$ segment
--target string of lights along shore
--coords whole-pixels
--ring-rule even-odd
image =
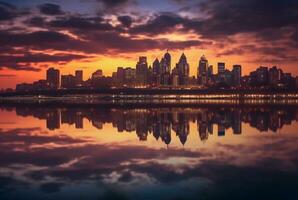
[[[289,89],[298,88],[298,77],[294,77],[289,73],[285,73],[276,66],[270,67],[261,66],[246,76],[242,76],[242,66],[237,64],[232,66],[231,70],[228,69],[224,62],[217,62],[217,74],[214,73],[214,66],[209,64],[208,59],[203,55],[199,58],[197,69],[197,76],[190,76],[190,65],[188,64],[186,55],[183,52],[177,63],[173,67],[170,53],[167,51],[161,59],[156,58],[152,64],[148,66],[147,57],[143,56],[139,57],[135,68],[131,67],[118,67],[116,72],[113,72],[112,76],[104,76],[103,72],[100,68],[94,72],[88,80],[83,80],[83,70],[76,70],[74,75],[70,74],[60,76],[60,70],[53,68],[49,68],[46,73],[46,79],[36,81],[33,83],[25,83],[17,84],[16,91],[27,91],[65,89],[89,89],[112,88],[143,88],[192,89],[206,89],[210,88],[223,89],[227,88],[230,89],[279,88]]]

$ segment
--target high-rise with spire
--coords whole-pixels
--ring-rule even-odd
[[[187,61],[187,59],[184,53],[183,52],[179,60],[179,61],[176,65],[176,70],[174,70],[178,72],[179,80],[179,85],[186,85],[188,84],[189,76],[189,65]]]
[[[208,61],[204,55],[200,58],[200,59],[198,67],[198,69],[197,73],[198,83],[204,86],[207,85],[208,81]]]

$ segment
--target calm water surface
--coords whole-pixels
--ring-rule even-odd
[[[19,106],[0,106],[0,199],[149,199],[181,200],[187,199],[298,199],[298,106],[220,106],[208,106],[192,108],[109,108],[97,107]]]

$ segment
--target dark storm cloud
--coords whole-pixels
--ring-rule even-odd
[[[63,13],[63,12],[60,7],[60,6],[56,4],[47,3],[45,4],[39,5],[38,7],[41,13],[47,15],[62,15]]]
[[[178,15],[171,13],[161,13],[157,15],[156,15],[144,24],[139,25],[132,28],[131,28],[130,32],[134,34],[138,34],[157,35],[168,32],[172,31],[175,31],[175,26],[177,25],[186,23],[188,20],[183,18]]]
[[[15,55],[0,55],[0,62],[1,64],[0,69],[5,68],[13,69],[14,70],[34,71],[38,71],[41,69],[34,67],[30,67],[30,64],[25,65],[22,63],[32,63],[53,62],[69,62],[74,60],[78,60],[87,58],[91,58],[88,56],[81,55],[75,54],[54,54],[54,55],[39,53],[33,53],[35,54],[29,53],[21,53],[23,54]]]
[[[37,16],[33,16],[35,17],[31,17],[28,21],[27,19],[25,22],[26,23],[29,25],[35,26],[38,27],[43,27],[45,24],[45,18]]]
[[[68,62],[73,60],[77,60],[85,58],[88,58],[88,56],[79,55],[73,54],[56,54],[52,55],[48,54],[40,53],[31,54],[33,53],[26,53],[22,55],[8,55],[6,56],[0,55],[0,63],[4,64],[7,63],[14,63],[12,62],[21,63],[30,63],[49,62],[60,62],[58,61],[64,62]]]
[[[105,4],[103,5],[109,9],[125,5],[126,4],[135,2],[132,0],[96,0],[99,2]]]
[[[27,33],[13,33],[5,31],[0,31],[0,42],[2,46],[27,47],[25,46],[30,47],[30,46],[34,47],[38,46],[40,47],[49,48],[54,44],[59,45],[60,42],[71,40],[67,35],[63,34],[53,31],[39,31]]]
[[[15,12],[16,8],[10,4],[4,2],[0,2],[0,21],[3,20],[9,20],[14,18],[15,16],[16,18],[16,14]]]
[[[256,33],[263,30],[272,29],[278,30],[283,27],[290,26],[298,24],[298,2],[293,0],[283,0],[285,1],[274,0],[269,2],[266,0],[211,0],[198,4],[201,11],[210,17],[205,20],[202,20],[201,26],[189,26],[186,28],[191,28],[206,37],[210,37],[225,36],[240,33],[245,33],[249,32]]]
[[[26,10],[21,10],[16,7],[13,5],[9,3],[3,2],[0,1],[0,21],[9,21],[14,19],[15,18],[20,16],[29,14],[30,13]]]
[[[155,35],[177,30],[176,25],[181,25],[183,30],[186,31],[192,30],[206,38],[218,39],[221,37],[233,35],[240,33],[254,33],[267,40],[278,39],[282,38],[284,35],[283,27],[296,27],[298,24],[298,2],[293,0],[280,1],[276,0],[269,2],[265,0],[210,0],[202,2],[197,1],[191,9],[195,9],[192,14],[193,16],[197,16],[197,18],[191,18],[183,17],[177,14],[171,13],[161,13],[154,16],[151,19],[144,23],[131,29],[131,33],[139,33],[151,35]],[[196,14],[199,10],[200,15]]]
[[[49,26],[52,27],[66,29],[78,29],[83,31],[92,30],[102,30],[100,31],[108,30],[112,30],[113,28],[109,23],[103,22],[103,18],[99,17],[87,18],[79,16],[66,16],[68,17],[64,17],[58,18],[49,22]]]
[[[126,27],[130,27],[133,21],[133,20],[130,16],[126,15],[124,16],[118,16],[118,18],[117,18],[120,23],[124,26]]]

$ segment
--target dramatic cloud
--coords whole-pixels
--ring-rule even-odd
[[[176,49],[183,50],[194,48],[215,51],[214,56],[223,57],[236,56],[246,58],[248,54],[259,53],[253,58],[266,61],[274,60],[295,62],[294,57],[297,53],[298,44],[297,39],[298,31],[298,3],[293,0],[278,1],[254,0],[197,0],[193,1],[177,0],[168,0],[158,6],[146,7],[142,1],[136,0],[92,0],[90,1],[79,1],[76,8],[71,10],[69,4],[58,1],[54,3],[33,4],[28,8],[20,3],[11,4],[3,2],[0,3],[0,19],[4,22],[0,29],[0,53],[5,52],[1,56],[2,60],[11,60],[15,57],[17,62],[22,59],[14,56],[15,48],[22,49],[22,55],[29,55],[28,62],[20,63],[9,63],[10,69],[23,69],[36,70],[29,62],[34,54],[32,50],[51,50],[64,51],[65,59],[61,56],[53,58],[51,62],[67,62],[80,59],[80,57],[73,57],[73,54],[87,54],[109,56],[121,53],[133,53],[146,52],[152,50]],[[242,48],[244,40],[246,45],[250,45],[255,48]],[[39,55],[41,60],[46,60],[43,55],[36,54],[35,61]],[[89,4],[95,7],[92,13],[88,6]],[[38,8],[41,16],[36,15],[36,8]],[[28,15],[21,20],[20,16]],[[0,64],[4,68],[4,62]]]
[[[17,16],[15,14],[15,10],[16,8],[15,7],[7,3],[1,2],[0,3],[0,21],[3,20],[9,20]]]
[[[127,15],[125,16],[118,16],[118,18],[117,18],[120,23],[124,26],[126,27],[130,27],[133,21],[131,17]]]
[[[60,7],[59,5],[47,3],[45,4],[43,4],[39,6],[40,11],[42,14],[49,15],[59,15],[63,14],[63,12]]]
[[[126,4],[132,3],[135,1],[131,0],[96,0],[99,2],[104,4],[104,5],[107,9],[111,9],[113,8],[122,6]]]
[[[281,28],[298,24],[298,11],[297,13],[298,4],[296,1],[290,0],[281,1],[275,0],[269,2],[265,0],[216,0],[206,1],[203,3],[198,4],[202,12],[209,16],[207,19],[203,20],[201,26],[196,27],[192,26],[188,27],[195,30],[206,37],[212,37],[232,35],[237,33],[258,32],[263,30],[273,29],[277,32]]]
[[[178,15],[171,13],[162,13],[162,14],[155,16],[149,20],[149,21],[144,24],[138,25],[140,26],[133,27],[130,31],[135,34],[145,34],[156,35],[169,32],[175,30],[175,26],[181,24],[185,23],[189,20],[185,19],[184,19]]]

